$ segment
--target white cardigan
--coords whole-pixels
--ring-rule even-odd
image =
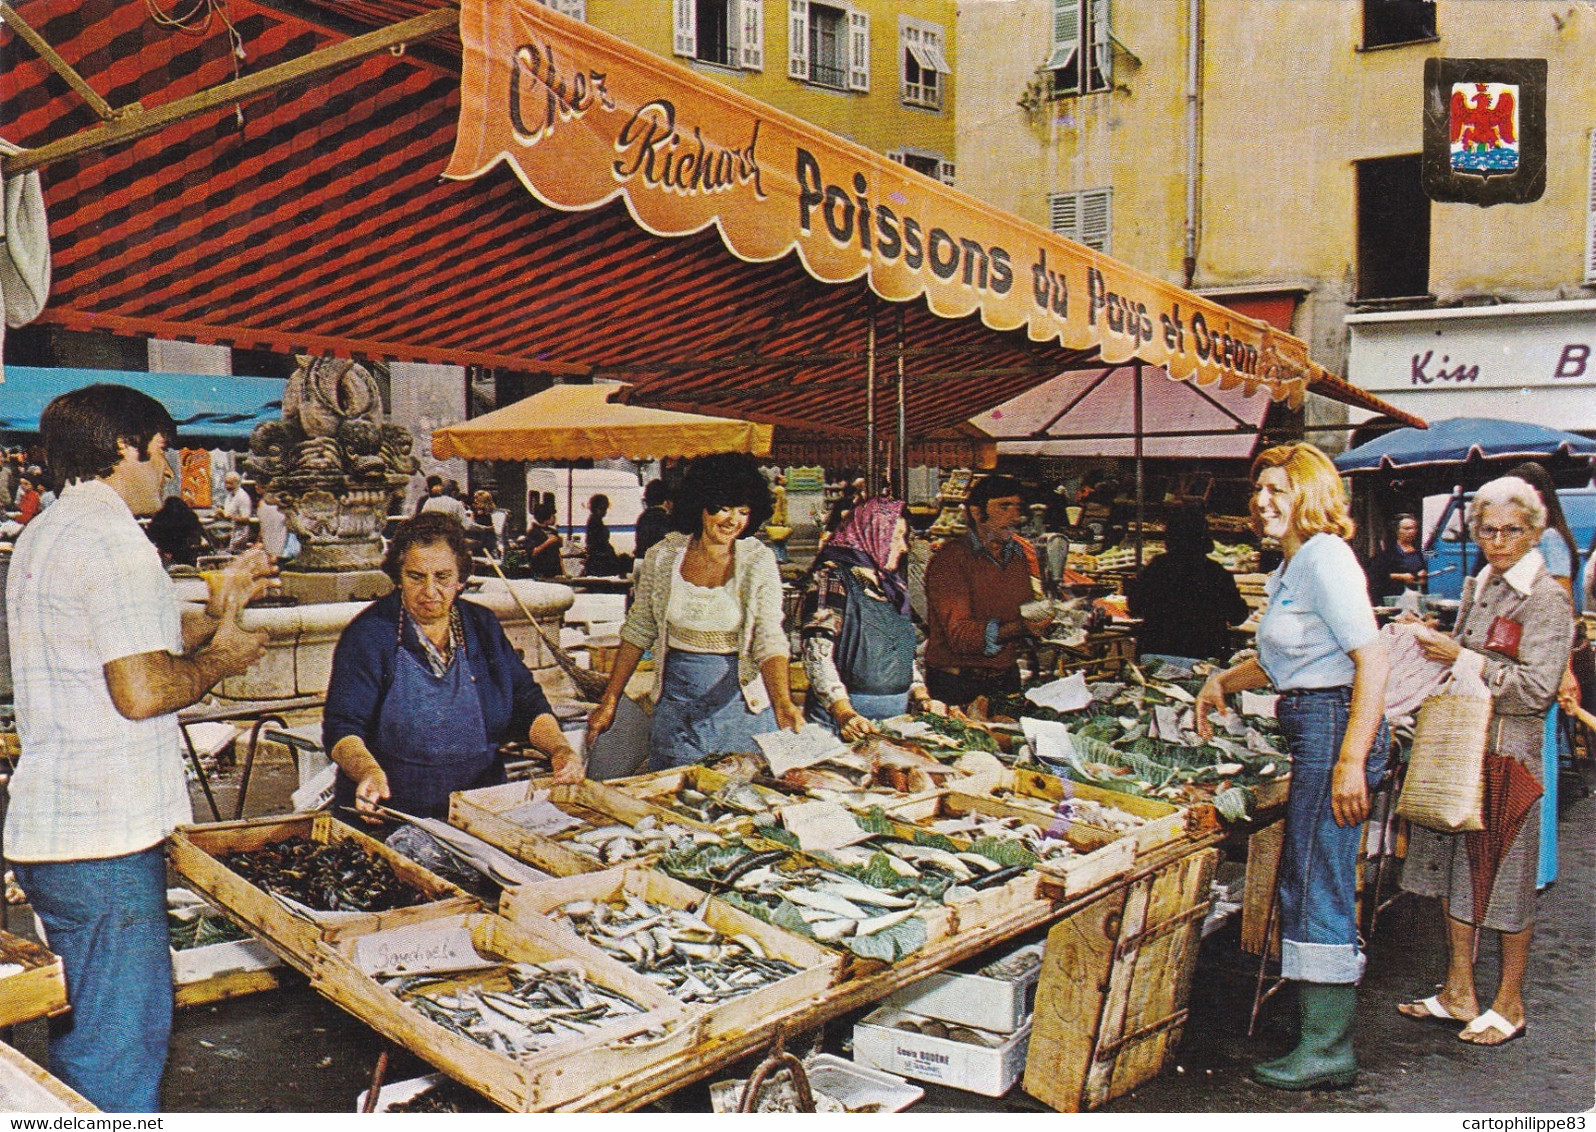
[[[760,675],[760,666],[773,656],[789,656],[789,645],[782,623],[782,584],[774,553],[756,539],[744,538],[735,542],[733,580],[743,614],[742,645],[739,651],[739,681],[748,699],[750,687]],[[666,616],[678,559],[690,540],[688,535],[673,531],[647,552],[639,575],[634,602],[620,633],[621,639],[645,650],[653,649],[654,683],[649,696],[650,704],[657,702],[662,690],[666,657],[668,652]],[[763,695],[762,687],[754,694]]]

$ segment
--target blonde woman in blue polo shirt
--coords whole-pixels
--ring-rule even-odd
[[[1272,686],[1279,694],[1277,714],[1293,759],[1279,877],[1282,975],[1299,983],[1302,1039],[1288,1055],[1253,1067],[1253,1079],[1272,1087],[1292,1090],[1350,1085],[1357,1071],[1351,1036],[1357,985],[1365,968],[1355,924],[1356,860],[1371,788],[1384,771],[1389,745],[1381,718],[1389,661],[1369,603],[1364,576],[1347,542],[1354,529],[1339,475],[1326,455],[1310,444],[1289,444],[1268,449],[1254,461],[1252,510],[1256,527],[1279,544],[1285,559],[1265,584],[1269,601],[1257,632],[1257,656],[1209,678],[1195,706],[1200,734],[1211,736],[1210,711],[1226,711],[1225,696],[1241,690]]]

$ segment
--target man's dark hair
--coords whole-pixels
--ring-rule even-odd
[[[751,516],[743,534],[750,535],[770,519],[774,504],[768,483],[752,456],[739,453],[720,453],[700,457],[692,461],[677,493],[672,519],[673,528],[683,533],[698,534],[701,530],[703,513],[717,511],[726,507],[749,507]]]
[[[150,459],[150,444],[157,435],[164,436],[170,449],[177,446],[176,424],[163,404],[146,394],[123,385],[100,383],[59,395],[47,405],[40,417],[40,431],[48,465],[57,487],[75,480],[89,480],[110,475],[120,461],[119,440],[137,449],[141,461]]]
[[[670,497],[670,491],[663,479],[655,478],[646,484],[643,491],[643,502],[647,507],[662,506]]]
[[[459,578],[462,583],[472,574],[473,560],[463,526],[455,516],[442,511],[427,511],[399,524],[391,539],[381,568],[397,586],[400,582],[403,560],[407,552],[413,547],[446,544],[456,557]]]
[[[983,477],[974,484],[967,497],[966,504],[969,508],[979,507],[984,518],[988,503],[995,498],[1022,497],[1023,493],[1020,483],[1011,477],[998,474],[990,474]]]
[[[1168,553],[1202,556],[1213,550],[1213,541],[1208,529],[1206,515],[1200,510],[1192,508],[1183,508],[1170,512],[1166,520],[1166,549]]]
[[[556,507],[551,503],[538,502],[534,507],[533,512],[534,521],[538,523],[549,523],[556,517]]]
[[[594,494],[589,501],[589,513],[602,517],[608,514],[610,501],[607,495],[601,494]]]

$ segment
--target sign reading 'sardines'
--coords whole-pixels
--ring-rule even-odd
[[[729,252],[748,262],[770,261],[796,251],[808,273],[825,282],[843,282],[864,276],[882,298],[903,302],[923,295],[934,313],[955,319],[978,311],[987,326],[1002,330],[1024,327],[1035,341],[1056,340],[1072,350],[1097,349],[1108,364],[1139,358],[1180,378],[1260,388],[1277,398],[1299,402],[1311,370],[1303,343],[953,190],[888,159],[529,0],[465,0],[460,16],[464,57],[461,118],[447,177],[468,180],[507,160],[537,199],[563,210],[590,210],[621,194],[640,225],[658,236],[682,236],[715,224]]]

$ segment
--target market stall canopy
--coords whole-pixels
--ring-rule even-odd
[[[609,384],[557,385],[470,421],[436,430],[433,434],[433,455],[440,459],[563,461],[622,458],[641,461],[672,457],[691,457],[720,452],[744,452],[762,456],[771,452],[772,426],[703,415],[684,413],[614,402],[611,398],[622,392],[622,386]]]
[[[1465,462],[1471,459],[1525,459],[1549,457],[1560,454],[1567,456],[1596,456],[1596,441],[1571,433],[1518,421],[1463,417],[1431,422],[1427,429],[1401,428],[1349,450],[1334,458],[1338,470],[1349,473]]]
[[[1003,454],[1092,457],[1134,457],[1138,431],[1143,435],[1143,455],[1150,457],[1206,456],[1212,458],[1245,458],[1250,456],[1270,401],[1266,396],[1249,396],[1239,387],[1228,390],[1203,387],[1171,379],[1167,371],[1150,367],[1144,370],[1141,421],[1138,429],[1134,366],[1067,372],[973,419],[972,423],[997,438]]]
[[[40,414],[55,396],[96,383],[117,383],[135,388],[162,402],[177,423],[180,439],[247,439],[257,423],[281,420],[283,392],[287,381],[278,378],[218,376],[87,369],[7,366],[0,390],[0,432],[37,433]]]
[[[0,135],[28,148],[0,163],[8,174],[43,163],[57,279],[42,320],[66,327],[280,350],[480,366],[631,381],[636,402],[859,436],[868,416],[863,390],[872,357],[878,373],[876,420],[893,420],[891,391],[901,358],[908,436],[950,428],[1065,370],[1140,360],[1207,388],[1246,389],[1295,404],[1323,374],[1290,336],[1000,211],[844,140],[529,0],[471,0],[458,12],[460,39],[450,30],[403,50],[354,53],[351,33],[418,18],[425,37],[455,24],[446,0],[233,0],[210,34],[185,35],[151,20],[147,6],[118,0],[21,0],[15,6],[91,87],[110,93],[114,114],[99,111],[7,28],[0,34],[10,92],[0,101]],[[307,82],[300,60],[311,51],[348,49],[357,62]],[[283,66],[298,76],[232,100],[214,90],[240,77],[246,84]]]

